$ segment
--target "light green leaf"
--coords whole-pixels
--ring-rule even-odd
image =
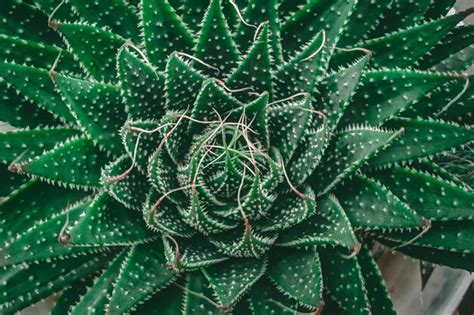
[[[29,306],[34,304],[80,279],[88,276],[102,269],[107,261],[110,254],[101,253],[79,257],[74,257],[66,259],[41,261],[37,264],[32,264],[24,263],[13,266],[0,268],[0,277],[2,280],[4,289],[0,298],[0,308],[3,314],[14,314]]]
[[[54,84],[49,75],[47,70],[14,64],[6,63],[0,63],[0,77],[2,77],[27,99],[31,102],[36,104],[42,109],[50,113],[64,122],[69,122],[75,125],[75,120],[66,105],[62,100],[60,96],[55,90]]]
[[[210,4],[202,21],[201,29],[197,43],[194,49],[196,57],[207,63],[213,67],[216,67],[222,75],[229,73],[230,69],[235,67],[239,58],[239,52],[229,30],[228,24],[222,10],[222,0],[211,0]],[[216,70],[212,69],[195,64],[206,73],[215,74]]]
[[[370,306],[361,269],[359,264],[356,258],[343,258],[339,252],[331,248],[325,249],[318,249],[323,277],[323,282],[333,299],[349,314],[370,314]]]
[[[311,217],[299,224],[282,233],[276,242],[277,245],[294,247],[318,245],[328,245],[348,247],[354,246],[357,242],[350,223],[337,199],[332,195],[318,199],[318,208],[316,213]]]
[[[387,292],[387,288],[381,273],[369,249],[364,246],[361,250],[357,257],[358,262],[361,269],[361,272],[364,279],[365,287],[367,291],[368,298],[370,305],[371,314],[379,314],[396,315],[389,293]]]
[[[175,274],[167,269],[161,240],[146,244],[134,246],[130,251],[128,256],[125,260],[120,269],[120,274],[115,282],[113,291],[109,299],[109,303],[106,307],[106,312],[113,313],[123,313],[128,312],[136,308],[139,303],[151,298],[152,295],[160,291],[175,279]]]
[[[328,192],[338,183],[351,175],[362,166],[364,162],[374,155],[392,141],[395,137],[399,136],[399,132],[392,132],[370,127],[353,127],[338,133],[334,136],[325,152],[331,153],[324,155],[316,170],[309,178],[313,188],[318,195],[322,195]]]
[[[83,130],[88,134],[90,138],[102,148],[115,156],[120,156],[123,151],[119,131],[124,124],[127,118],[124,105],[121,98],[119,89],[115,86],[91,82],[92,81],[81,80],[63,76],[56,76],[56,82],[60,91],[72,113],[78,121]]]
[[[163,116],[165,110],[164,75],[153,68],[145,62],[138,58],[127,49],[122,49],[117,58],[120,85],[124,93],[124,101],[128,113],[132,120],[159,119]]]
[[[58,23],[57,28],[70,51],[76,56],[83,66],[92,77],[98,81],[114,82],[117,80],[116,61],[116,56],[120,48],[125,44],[125,39],[115,34],[98,27],[84,24],[62,23]]]
[[[33,177],[37,177],[45,181],[50,181],[54,183],[59,183],[88,190],[101,187],[100,180],[102,163],[106,163],[107,159],[106,154],[97,149],[91,141],[83,137],[69,139],[65,143],[58,144],[55,148],[28,162],[15,166],[16,170],[21,173],[25,173]]]
[[[79,301],[72,306],[69,314],[74,315],[80,315],[88,313],[92,310],[99,313],[102,313],[108,301],[108,296],[112,293],[114,281],[120,274],[120,269],[125,261],[128,257],[129,252],[125,250],[116,256],[102,273],[94,279],[93,285],[88,288],[87,292],[81,296]]]
[[[193,38],[190,32],[186,27],[179,16],[170,4],[168,0],[142,0],[141,6],[142,8],[142,17],[144,40],[147,54],[151,60],[160,70],[164,68],[166,64],[168,56],[174,51],[191,52],[193,44]],[[162,43],[168,43],[165,45]]]
[[[93,0],[72,0],[71,3],[81,18],[89,23],[95,23],[99,26],[108,28],[114,33],[121,35],[122,37],[130,39],[138,44],[142,41],[139,36],[139,19],[136,12],[122,0],[103,0],[99,1]]]
[[[438,121],[399,118],[401,119],[392,119],[383,126],[392,129],[403,129],[403,134],[392,142],[388,147],[375,156],[370,159],[369,164],[371,166],[387,165],[392,163],[396,163],[413,160],[434,155],[462,145],[474,140],[474,130],[449,123]]]
[[[318,253],[314,250],[294,249],[280,250],[275,250],[270,259],[271,268],[269,272],[270,277],[277,286],[281,292],[283,292],[296,300],[300,303],[312,309],[318,308],[322,300],[322,293],[323,287],[321,269]]]
[[[407,229],[421,226],[423,222],[416,212],[410,208],[396,196],[388,189],[375,181],[363,176],[355,175],[338,189],[336,193],[347,216],[354,227],[366,230],[377,229]],[[405,189],[408,187],[399,187]]]
[[[77,130],[70,128],[44,128],[31,130],[27,129],[10,131],[0,133],[0,141],[2,144],[2,149],[0,152],[0,160],[4,163],[19,163],[22,161],[28,160],[40,155],[45,151],[51,150],[58,143],[65,141],[69,138],[80,134]]]
[[[380,126],[387,120],[397,115],[398,113],[414,103],[413,107],[417,107],[416,102],[429,92],[442,85],[453,80],[460,79],[458,75],[402,70],[377,70],[366,72],[361,79],[361,85],[357,92],[352,98],[350,105],[345,112],[341,122],[342,127],[352,124],[368,124],[374,126]]]
[[[140,212],[125,208],[122,204],[118,202],[106,193],[102,193],[96,196],[96,197],[77,221],[73,221],[72,226],[69,232],[70,236],[70,243],[74,246],[87,246],[98,247],[111,246],[130,245],[150,241],[154,235],[143,223],[143,219]]]
[[[146,177],[133,166],[133,162],[125,155],[105,166],[102,170],[101,182],[103,183],[108,193],[127,208],[140,211],[142,210],[149,188],[149,184]]]
[[[35,180],[30,180],[10,193],[4,200],[0,206],[0,224],[3,228],[0,228],[0,247],[3,247],[9,243],[15,238],[33,228],[37,225],[40,225],[52,217],[59,215],[68,206],[87,196],[87,193],[75,190],[67,189],[55,186]],[[58,227],[55,232],[57,236],[62,227]],[[48,232],[39,228],[38,231]]]
[[[374,177],[382,183],[403,201],[419,214],[428,219],[433,220],[453,220],[470,219],[474,218],[474,193],[452,183],[431,175],[427,173],[408,168],[399,167],[395,167],[384,171],[369,173],[369,176]]]
[[[266,269],[267,263],[265,259],[245,258],[240,259],[235,259],[212,266],[205,269],[203,271],[221,305],[225,307],[231,307],[264,273]]]

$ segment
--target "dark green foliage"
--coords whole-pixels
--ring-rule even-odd
[[[474,10],[447,16],[453,0],[389,1],[319,0],[129,0],[3,0],[0,5],[0,120],[13,127],[0,133],[0,273],[0,314],[12,314],[61,290],[51,314],[273,314],[394,314],[392,303],[369,248],[374,240],[414,257],[474,272],[474,194],[472,190],[473,78],[463,73],[473,62],[473,27],[457,25]]]

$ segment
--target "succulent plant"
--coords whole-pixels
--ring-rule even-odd
[[[474,192],[457,174],[472,172],[472,166],[454,161],[447,170],[440,165],[443,154],[468,147],[474,136],[472,111],[474,90],[465,71],[474,61],[474,26],[459,23],[474,10],[447,15],[454,0],[424,1],[392,0],[370,1],[342,0],[141,0],[3,0],[0,5],[1,82],[0,119],[16,128],[0,133],[1,182],[0,187],[0,309],[3,314],[14,313],[59,291],[52,313],[218,314],[228,312],[235,314],[395,314],[393,306],[371,251],[374,241],[422,260],[474,271]]]

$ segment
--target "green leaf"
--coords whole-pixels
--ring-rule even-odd
[[[278,67],[274,74],[274,99],[291,98],[292,96],[303,92],[312,93],[316,82],[324,75],[328,64],[328,50],[324,48],[326,36],[321,32],[317,32],[314,37],[291,57],[289,61]]]
[[[125,39],[115,34],[98,27],[84,24],[64,23],[58,23],[57,28],[67,45],[69,50],[75,55],[85,69],[92,77],[98,81],[114,82],[117,80],[116,61],[116,56],[120,48],[125,44]]]
[[[418,162],[414,162],[410,163],[410,167],[418,171],[428,173],[433,177],[437,177],[439,179],[449,182],[456,185],[460,187],[467,187],[466,183],[461,180],[458,174],[452,174],[445,168],[441,166],[442,161],[436,161],[436,163],[426,159],[427,160],[422,160]]]
[[[70,204],[84,198],[87,194],[80,191],[67,189],[43,183],[37,180],[30,180],[9,194],[0,206],[0,224],[2,227],[0,230],[0,247],[4,247],[7,243],[11,243],[13,239],[38,225],[50,218],[58,215]],[[61,226],[56,231],[56,235],[60,232]],[[41,227],[38,231],[42,231]]]
[[[127,119],[124,106],[120,94],[120,90],[115,86],[76,79],[64,76],[57,76],[56,81],[57,85],[69,108],[78,121],[82,128],[90,137],[99,146],[115,156],[120,156],[123,151],[119,131]]]
[[[161,290],[175,279],[175,274],[167,269],[162,245],[161,240],[146,244],[133,246],[128,256],[120,268],[120,274],[115,282],[113,291],[110,297],[109,303],[105,308],[107,312],[116,314],[128,312],[136,308],[138,304],[150,298],[154,294]]]
[[[299,185],[303,184],[306,180],[314,171],[321,159],[323,155],[324,150],[329,139],[329,132],[326,120],[318,129],[310,131],[306,131],[299,144],[287,167],[287,173],[291,183]]]
[[[258,225],[260,231],[273,231],[277,232],[281,230],[287,229],[303,221],[307,218],[313,215],[316,211],[316,202],[314,193],[309,186],[305,186],[301,192],[304,196],[304,199],[299,196],[292,191],[285,194],[279,194],[278,196],[269,210],[262,223]],[[243,208],[246,209],[246,208],[243,204]]]
[[[8,83],[0,78],[0,88],[3,92],[0,98],[0,116],[3,122],[5,122],[17,128],[26,128],[24,127],[34,128],[42,126],[54,126],[59,124],[59,121],[49,112],[31,102],[17,92],[14,88],[8,87]]]
[[[166,80],[165,90],[167,95],[166,102],[166,107],[168,110],[179,111],[183,111],[190,108],[190,104],[193,104],[197,97],[206,78],[175,54],[172,54],[169,59],[166,65],[166,72],[165,70]]]
[[[211,79],[205,81],[199,93],[193,106],[192,114],[191,116],[195,119],[208,121],[217,120],[216,111],[222,115],[236,109],[241,107],[241,103],[231,95],[226,92],[223,88],[219,87],[215,81]],[[201,130],[205,128],[202,124],[191,121],[190,120],[189,125],[190,132],[194,133],[198,130]]]
[[[149,180],[155,189],[162,194],[165,194],[172,190],[179,188],[181,185],[176,175],[178,172],[178,168],[169,155],[166,150],[162,150],[159,152],[155,152],[149,161],[148,172]],[[186,195],[183,191],[177,191],[174,193],[169,195],[167,199],[171,200],[175,203],[181,205],[186,204],[186,199],[188,199]]]
[[[359,1],[355,4],[355,8],[351,15],[349,20],[345,26],[337,45],[340,47],[344,47],[356,44],[364,40],[368,39],[371,33],[384,17],[383,13],[390,5],[393,0],[381,0],[377,1]]]
[[[49,259],[57,257],[61,258],[70,255],[76,256],[91,253],[90,249],[67,247],[68,236],[67,227],[70,221],[76,220],[87,206],[89,201],[88,198],[78,202],[67,208],[63,207],[64,210],[50,213],[46,212],[51,209],[38,208],[34,214],[38,219],[42,214],[45,218],[37,222],[25,231],[13,231],[21,233],[16,235],[8,244],[0,250],[0,266],[4,266],[16,264],[24,262],[36,261],[42,259]],[[21,225],[15,228],[19,229],[25,228],[28,223],[20,222]],[[68,200],[61,200],[63,203]],[[53,203],[52,206],[59,206]]]
[[[124,148],[130,159],[135,161],[135,165],[141,173],[146,173],[148,168],[148,164],[152,155],[157,151],[157,149],[165,134],[159,131],[159,126],[157,122],[153,120],[145,120],[143,121],[139,120],[137,121],[128,121],[120,132],[122,139],[122,148]],[[161,122],[159,123],[163,126],[166,122]]]
[[[192,194],[191,199],[190,206],[183,214],[184,221],[189,225],[193,227],[205,235],[221,233],[234,228],[237,224],[231,224],[231,225],[220,222],[217,218],[213,217],[210,212],[206,210],[205,205],[200,199],[197,194]]]
[[[61,45],[61,41],[59,37],[52,29],[47,27],[48,23],[48,15],[43,14],[39,9],[34,6],[22,1],[12,0],[3,0],[0,4],[0,34],[8,34],[12,36],[17,36],[23,39],[43,43],[52,44],[52,43]]]
[[[358,175],[354,175],[351,179],[347,181],[338,189],[337,194],[346,214],[354,228],[360,228],[364,230],[407,229],[415,227],[420,227],[423,223],[421,218],[410,208],[395,195],[388,189],[379,183],[366,177]],[[407,187],[401,187],[403,190]]]
[[[474,25],[463,25],[455,28],[449,33],[434,47],[425,55],[417,61],[417,66],[421,69],[428,69],[436,66],[441,63],[446,59],[452,56],[461,51],[467,47],[474,44]]]
[[[159,119],[163,116],[165,109],[164,85],[165,83],[164,75],[153,68],[148,64],[137,57],[126,49],[122,49],[117,58],[119,77],[121,88],[124,92],[124,101],[128,113],[132,120],[145,119]]]
[[[325,249],[319,248],[318,250],[320,259],[324,285],[328,290],[330,294],[342,308],[350,314],[371,314],[369,303],[363,277],[360,266],[356,258],[347,259],[342,257],[339,252],[331,248]]]
[[[473,61],[474,51],[474,45],[470,45],[465,48],[457,52],[448,57],[436,65],[431,69],[441,72],[457,72],[459,73],[467,71],[474,63]]]
[[[90,286],[93,284],[93,280],[97,277],[96,272],[91,275],[83,278],[76,281],[72,283],[67,287],[63,289],[59,296],[54,303],[54,305],[51,311],[51,315],[61,315],[67,313],[68,315],[73,305],[77,304],[83,295],[85,295]]]
[[[358,44],[357,47],[368,49],[373,52],[373,57],[371,61],[371,65],[376,68],[385,67],[406,67],[413,64],[434,46],[452,29],[467,16],[473,12],[471,9],[463,12],[440,19],[414,26],[370,40]],[[360,52],[348,51],[342,51],[337,53],[332,61],[333,65],[345,64],[355,56],[360,55]]]
[[[2,180],[0,183],[0,210],[3,203],[4,203],[9,199],[8,195],[18,188],[26,182],[29,181],[27,177],[12,173],[8,169],[8,165],[0,165],[0,177]]]
[[[401,242],[400,248],[410,245],[421,246],[439,250],[461,253],[468,254],[474,254],[474,221],[471,219],[462,221],[432,222],[431,226],[421,234],[417,231],[410,233],[392,232],[381,236],[382,239],[386,239],[390,241]]]
[[[253,314],[269,314],[290,315],[294,315],[298,307],[297,301],[291,300],[286,296],[281,293],[267,280],[263,278],[254,285],[253,284],[252,288],[249,293],[249,298]]]
[[[210,2],[209,0],[184,0],[182,6],[182,12],[183,13],[179,12],[182,17],[183,22],[194,32],[199,32],[203,18],[203,17]]]
[[[0,133],[0,141],[2,144],[2,149],[0,153],[0,160],[4,163],[18,163],[36,157],[45,151],[50,150],[58,143],[62,142],[80,133],[77,130],[69,128],[46,128],[42,129],[29,130],[27,129],[10,131]]]
[[[149,189],[149,184],[145,175],[139,172],[136,167],[133,166],[133,162],[125,155],[105,166],[102,170],[102,174],[101,181],[104,185],[108,193],[125,206],[130,209],[141,211]]]
[[[183,310],[183,315],[222,315],[226,313],[220,311],[215,305],[213,305],[208,301],[200,296],[195,295],[189,292],[197,292],[201,294],[207,298],[211,298],[213,296],[213,292],[207,280],[201,272],[197,270],[197,272],[187,274],[187,278]]]
[[[231,307],[264,273],[266,269],[267,263],[265,259],[245,258],[240,259],[234,259],[203,269],[204,274],[213,289],[215,294],[218,299],[220,304],[225,307]]]
[[[383,13],[383,19],[380,19],[376,28],[374,28],[370,34],[371,38],[383,36],[390,33],[399,31],[401,29],[414,25],[422,20],[425,13],[433,1],[434,0],[403,1],[405,0],[393,0]]]
[[[83,20],[111,30],[114,33],[121,35],[122,37],[130,39],[138,44],[142,41],[139,36],[139,19],[136,12],[122,0],[103,0],[99,1],[93,0],[72,0],[71,2],[74,8]]]
[[[370,127],[354,127],[337,133],[332,139],[326,151],[331,153],[324,155],[315,172],[309,178],[313,188],[318,195],[322,195],[328,192],[338,183],[352,174],[363,165],[363,163],[393,140],[400,133],[387,131]]]
[[[393,305],[380,271],[369,249],[364,246],[361,250],[357,257],[358,262],[364,279],[365,287],[367,291],[368,298],[370,305],[371,314],[379,314],[396,315]]]
[[[240,226],[232,230],[219,234],[213,235],[210,241],[221,250],[220,251],[228,256],[237,257],[252,257],[261,258],[274,244],[277,235],[273,232],[262,232],[255,229],[250,224],[246,224],[243,228]]]
[[[247,217],[251,220],[256,219],[260,219],[261,217],[265,217],[268,213],[272,204],[275,200],[276,196],[269,194],[267,190],[263,186],[261,180],[260,175],[256,176],[248,192],[245,196],[241,198],[241,205],[244,210]],[[241,215],[240,211],[236,211],[236,215],[240,221],[242,215]]]
[[[72,8],[72,3],[66,2],[60,5],[62,0],[32,0],[36,7],[40,9],[45,17],[53,16],[54,18],[62,20],[75,20],[79,19],[79,18]],[[46,23],[41,23],[38,25],[44,25],[46,29],[46,27],[48,24],[46,19]],[[54,14],[53,13],[57,7],[58,8]]]
[[[43,261],[37,264],[29,264],[25,263],[0,269],[0,277],[2,280],[4,289],[3,293],[0,297],[0,308],[3,314],[14,314],[27,307],[34,304],[80,279],[94,273],[102,268],[108,260],[108,254],[103,253],[78,257],[73,257],[68,259]]]
[[[271,69],[270,50],[268,34],[268,26],[264,26],[259,36],[250,48],[247,54],[239,64],[237,68],[230,76],[227,80],[227,86],[232,89],[252,88],[252,91],[258,94],[261,94],[266,91],[271,97],[272,93],[272,78]],[[236,98],[242,101],[249,101],[254,98],[244,92],[242,93],[235,93]]]
[[[338,0],[334,1],[328,0],[320,1],[309,1],[281,25],[281,30],[282,44],[284,51],[288,51],[287,56],[296,51],[313,37],[316,31],[324,30],[326,33],[326,46],[331,51],[337,42],[343,29],[343,27],[354,8],[356,1],[350,0]]]
[[[228,74],[229,70],[235,67],[239,59],[240,54],[232,37],[225,17],[222,10],[222,0],[211,0],[210,4],[202,21],[201,29],[197,43],[194,49],[196,57],[214,67],[218,68],[222,75]],[[216,70],[205,68],[200,64],[199,68],[205,70],[205,73],[210,73],[214,74]]]
[[[379,126],[389,119],[395,117],[398,113],[412,104],[436,88],[446,83],[459,78],[458,76],[446,74],[401,70],[377,70],[364,73],[362,78],[360,87],[357,92],[352,98],[351,103],[345,112],[341,122],[342,127],[352,124],[368,124],[374,126]],[[412,106],[417,107],[416,103]]]
[[[144,40],[147,54],[153,63],[160,69],[164,69],[168,57],[173,51],[178,51],[190,53],[193,46],[193,37],[182,21],[180,17],[170,5],[168,0],[142,0],[142,17]],[[168,43],[165,45],[162,43]]]
[[[66,105],[61,99],[60,95],[55,91],[55,87],[49,75],[47,70],[8,63],[0,63],[0,77],[2,77],[29,101],[36,104],[42,109],[47,111],[63,121],[75,124],[74,118],[69,111]]]
[[[474,193],[452,183],[431,175],[429,173],[417,171],[413,169],[399,167],[395,167],[384,171],[369,173],[369,176],[374,177],[382,183],[392,192],[419,214],[428,219],[433,220],[451,220],[470,219],[474,218]]]
[[[456,1],[457,0],[433,0],[431,4],[425,15],[426,20],[427,19],[433,19],[446,15],[449,11],[454,5]]]
[[[89,246],[98,247],[124,245],[129,245],[146,242],[153,238],[153,234],[143,223],[143,219],[140,212],[126,208],[106,193],[102,193],[97,195],[85,212],[77,221],[73,223],[69,232],[70,236],[70,243],[74,246]]]
[[[314,250],[294,249],[289,249],[284,251],[276,250],[270,259],[271,270],[269,270],[269,275],[280,291],[288,295],[296,300],[300,303],[312,309],[319,307],[322,302],[322,291],[323,287],[321,269],[318,253]]]
[[[108,297],[112,292],[115,279],[119,276],[122,266],[129,255],[128,251],[124,250],[114,258],[104,271],[95,279],[93,285],[88,288],[86,293],[82,295],[79,301],[72,306],[69,314],[74,315],[79,315],[88,313],[92,310],[102,313],[108,301]]]
[[[83,137],[71,139],[63,143],[59,144],[53,149],[44,153],[40,156],[24,164],[16,165],[15,168],[21,173],[25,173],[33,177],[37,177],[43,180],[88,190],[93,189],[96,187],[101,187],[100,178],[102,163],[107,161],[105,154],[97,149],[90,140]]]
[[[277,148],[285,164],[288,163],[295,152],[298,144],[304,135],[311,115],[310,108],[310,97],[306,96],[303,100],[296,102],[273,106],[268,108],[268,127],[270,135],[270,143],[271,147]]]
[[[0,44],[3,48],[0,52],[0,59],[7,60],[12,63],[25,65],[37,68],[42,68],[48,70],[52,67],[59,55],[59,60],[57,64],[57,69],[60,71],[68,71],[78,73],[82,72],[77,61],[75,61],[72,54],[57,47],[36,42],[22,39],[18,37],[4,34],[0,34]]]
[[[278,246],[289,246],[294,247],[320,245],[326,244],[335,246],[338,245],[345,247],[353,247],[356,243],[356,238],[352,230],[350,223],[337,199],[332,195],[318,199],[318,209],[316,213],[305,221],[293,227],[281,234],[276,243]]]
[[[311,94],[315,99],[315,103],[318,109],[326,115],[328,119],[328,126],[331,133],[337,126],[347,106],[359,83],[362,72],[370,59],[370,55],[367,55],[346,68],[340,70],[326,77],[316,85],[315,92]]]
[[[474,267],[472,263],[474,259],[474,253],[453,252],[446,249],[438,249],[421,246],[407,245],[409,246],[398,247],[397,250],[409,256],[417,258],[426,261],[428,261],[442,265],[448,266],[454,268],[464,269],[471,272],[474,272]],[[380,239],[383,243],[393,247],[402,245],[402,242],[397,242],[386,240],[387,239],[382,240]]]
[[[322,315],[331,315],[335,314],[342,315],[349,315],[349,313],[339,305],[337,301],[335,300],[336,298],[330,295],[330,292],[326,289],[325,288],[323,298],[325,302],[324,307],[322,311]]]
[[[384,127],[392,129],[403,129],[403,135],[394,141],[385,149],[375,156],[370,159],[369,165],[376,166],[413,160],[434,155],[462,145],[474,140],[474,130],[458,126],[454,124],[437,121],[428,120],[406,119],[401,118],[399,119],[393,119],[385,124]]]
[[[248,126],[258,134],[257,138],[267,144],[269,143],[269,138],[267,122],[267,107],[269,100],[269,94],[265,92],[257,98],[249,103],[243,105],[239,108],[234,110],[230,117],[231,121],[238,121],[244,113],[249,122],[253,122]]]
[[[175,285],[172,285],[167,287],[160,291],[156,294],[149,300],[140,305],[138,305],[136,310],[130,313],[138,315],[142,314],[157,314],[158,312],[162,315],[177,315],[177,311],[182,309],[182,307],[184,296],[182,289]]]
[[[275,0],[249,0],[243,15],[244,20],[249,22],[256,26],[268,21],[268,29],[271,48],[271,52],[274,62],[278,63],[283,61],[282,48],[281,46],[279,18],[278,14],[279,6],[283,4]],[[238,44],[241,51],[247,51],[254,41],[255,29],[241,22],[236,33],[236,41]]]
[[[402,113],[403,117],[428,119],[429,118],[436,119],[436,118],[454,122],[461,124],[468,125],[474,124],[474,119],[472,116],[472,111],[470,105],[474,97],[474,84],[469,83],[474,79],[473,75],[465,78],[470,80],[453,80],[441,86],[425,96],[412,106]]]
[[[144,213],[145,221],[150,229],[175,236],[186,237],[191,237],[197,232],[190,226],[184,222],[183,218],[179,212],[176,205],[171,202],[166,201],[166,199],[153,209],[154,204],[163,196],[152,192],[147,197],[144,207]]]
[[[178,249],[168,236],[163,238],[165,250],[165,254],[167,261],[169,267],[181,271],[187,271],[199,269],[210,266],[228,259],[227,256],[219,252],[217,248],[208,241],[205,237],[195,236],[189,239],[182,239],[176,240],[179,247]],[[179,251],[179,256],[176,255]]]

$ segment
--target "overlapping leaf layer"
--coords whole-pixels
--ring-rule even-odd
[[[460,152],[474,140],[472,79],[463,72],[474,63],[472,27],[459,25],[473,10],[446,16],[453,1],[257,0],[129,0],[4,0],[0,5],[0,87],[0,120],[17,128],[0,134],[1,183],[0,188],[0,312],[12,314],[54,293],[61,291],[52,313],[139,314],[291,314],[313,312],[327,314],[394,314],[393,307],[369,247],[376,240],[416,258],[474,271],[474,194],[468,182],[456,176],[470,165],[452,162],[448,170],[436,163],[445,152]]]

